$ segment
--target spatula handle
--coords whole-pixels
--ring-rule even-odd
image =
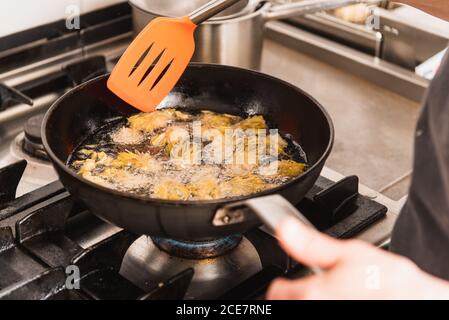
[[[197,25],[205,21],[240,1],[242,0],[212,0],[207,3],[193,12],[189,16],[190,20]]]

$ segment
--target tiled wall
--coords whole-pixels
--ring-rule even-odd
[[[39,25],[66,18],[68,14],[66,12],[69,5],[77,5],[80,9],[81,13],[90,11],[99,8],[126,1],[124,0],[0,0],[0,37],[5,35],[27,29]]]

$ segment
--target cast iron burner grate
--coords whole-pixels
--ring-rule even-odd
[[[195,272],[189,268],[182,270],[173,276],[144,286],[135,284],[120,273],[122,262],[128,249],[139,237],[124,230],[117,230],[92,243],[83,243],[77,235],[90,233],[90,225],[101,229],[111,227],[93,216],[81,205],[75,202],[58,181],[18,198],[14,198],[15,188],[27,163],[22,162],[0,169],[0,183],[8,186],[0,197],[0,299],[184,299]],[[358,193],[358,177],[352,176],[335,183],[321,177],[298,207],[319,229],[335,237],[347,239],[386,215],[387,208],[380,204]],[[262,267],[260,271],[222,294],[219,298],[248,299],[260,297],[272,279],[281,275],[292,275],[305,270],[294,262],[279,248],[276,239],[261,229],[254,229],[243,235],[255,248],[260,259]],[[72,290],[67,280],[71,266],[76,266],[79,271],[79,290]],[[232,245],[233,241],[218,244],[221,245]]]

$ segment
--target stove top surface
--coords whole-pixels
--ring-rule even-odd
[[[140,299],[149,300],[172,299],[252,299],[262,297],[270,281],[279,276],[295,277],[307,274],[307,270],[290,259],[279,247],[276,238],[262,227],[233,237],[225,243],[193,243],[194,248],[202,246],[216,253],[206,256],[196,256],[188,248],[193,244],[174,244],[183,246],[183,255],[169,254],[174,241],[135,235],[102,221],[73,199],[63,187],[50,163],[42,152],[38,128],[44,111],[66,91],[91,78],[110,71],[130,39],[132,26],[129,8],[125,3],[87,15],[83,20],[89,22],[76,32],[63,30],[59,22],[7,37],[0,45],[0,137],[0,185],[5,186],[0,192],[0,299]],[[371,243],[385,238],[392,220],[388,210],[392,204],[379,195],[372,195],[360,185],[357,176],[342,177],[332,174],[325,168],[323,175],[297,207],[321,231],[338,238],[353,238],[380,227],[386,230]],[[215,245],[221,248],[227,250],[216,251]]]
[[[263,229],[252,230],[236,238],[236,244],[218,256],[188,258],[170,255],[161,240],[153,241],[149,236],[138,236],[101,221],[73,199],[58,180],[17,198],[13,196],[13,185],[19,182],[26,165],[25,160],[0,170],[0,181],[10,180],[12,189],[2,195],[0,206],[0,265],[3,271],[0,280],[0,298],[49,299],[215,299],[227,297],[235,299],[259,298],[273,278],[280,276],[295,276],[307,271],[291,260],[280,248],[275,238]],[[386,207],[358,193],[358,177],[350,176],[336,183],[322,177],[297,207],[320,230],[337,238],[351,238],[370,225],[385,217],[387,211]]]

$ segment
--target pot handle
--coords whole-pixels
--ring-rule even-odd
[[[311,222],[287,200],[282,196],[278,194],[250,199],[243,201],[230,204],[218,209],[212,223],[216,226],[223,226],[242,222],[248,219],[250,215],[256,214],[263,222],[266,226],[273,230],[275,230],[284,219],[288,217],[292,217],[307,225],[312,228],[316,229]],[[316,267],[311,267],[312,272],[321,274],[322,270]]]
[[[380,2],[380,0],[302,0],[304,1],[290,3],[280,4],[272,4],[264,14],[265,21],[277,19],[282,19],[295,16],[310,14],[326,10],[336,9],[342,7],[350,5],[363,3],[366,4],[376,4]]]
[[[197,25],[205,21],[219,13],[224,10],[240,1],[241,0],[212,0],[207,3],[191,13],[189,15],[190,20],[196,25]]]

